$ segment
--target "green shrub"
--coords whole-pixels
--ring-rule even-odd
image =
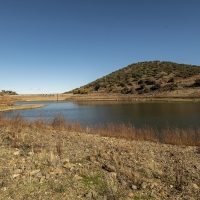
[[[196,79],[194,84],[193,85],[193,86],[198,87],[200,86],[200,79]]]
[[[154,85],[149,89],[153,91],[158,89],[162,87],[161,86],[160,84],[155,84],[157,85]]]

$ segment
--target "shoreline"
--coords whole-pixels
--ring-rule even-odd
[[[30,104],[28,105],[21,105],[7,106],[0,106],[0,112],[8,111],[19,110],[33,109],[45,107],[47,105],[43,104]]]
[[[186,96],[166,95],[162,94],[158,96],[152,96],[146,95],[138,96],[140,95],[119,94],[115,93],[111,94],[107,93],[100,93],[80,94],[74,94],[71,93],[67,94],[63,94],[47,96],[41,95],[12,95],[11,97],[17,98],[16,97],[18,98],[12,101],[15,102],[43,102],[47,102],[58,101],[56,102],[65,101],[155,101],[176,102],[200,102],[200,97],[199,95],[195,96],[190,96],[186,95]]]
[[[103,97],[87,96],[83,96],[79,95],[81,96],[75,96],[68,99],[65,99],[65,101],[69,100],[74,101],[141,101],[145,102],[154,101],[173,102],[200,102],[200,98],[198,97],[194,98],[192,97],[188,98],[190,97],[130,97],[124,96],[108,97],[108,98],[101,96]]]
[[[151,97],[126,95],[116,94],[108,95],[110,94],[104,94],[98,95],[94,94],[78,95],[69,94],[67,95],[62,95],[62,99],[61,96],[57,99],[50,97],[46,97],[39,95],[25,95],[21,98],[19,98],[23,96],[17,96],[20,97],[16,99],[12,102],[53,102],[58,101],[56,102],[65,101],[114,101],[112,102],[120,101],[125,102],[123,101],[138,102],[200,102],[200,98],[198,97]],[[33,109],[40,108],[46,106],[45,104],[27,104],[25,105],[14,105],[12,106],[0,105],[0,112],[6,111],[19,110]]]

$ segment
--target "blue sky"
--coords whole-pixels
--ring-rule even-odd
[[[158,60],[197,65],[200,65],[200,0],[84,0],[0,0],[0,90],[13,90],[20,94],[55,93],[62,93],[86,84],[95,80],[114,71],[136,62]]]

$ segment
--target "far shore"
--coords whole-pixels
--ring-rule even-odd
[[[45,104],[30,104],[28,105],[20,105],[6,106],[0,106],[0,112],[3,111],[7,111],[18,110],[22,110],[31,109],[40,108],[46,106]]]
[[[119,94],[104,94],[100,95],[88,94],[83,95],[79,94],[80,95],[73,95],[69,98],[65,99],[65,100],[84,101],[122,101],[145,101],[143,102],[155,101],[174,102],[200,102],[200,97],[188,97],[190,96],[185,97],[165,96],[167,97],[161,96],[156,97],[144,96],[125,95]]]
[[[44,95],[39,94],[31,95],[12,95],[14,96],[11,96],[15,98],[14,102],[23,102],[21,101],[30,102],[36,102],[57,101],[69,101],[67,100],[76,101],[143,101],[145,102],[150,101],[154,101],[175,102],[200,102],[200,97],[198,96],[151,96],[133,95],[119,94],[111,93],[113,94],[105,93],[101,93],[81,94],[77,94],[67,93],[69,94],[64,94]]]
[[[28,94],[24,95],[12,95],[10,96],[18,99],[14,101],[16,102],[17,100],[17,102],[24,101],[32,102],[41,101],[41,102],[44,101],[64,101],[64,100],[69,98],[74,94]]]

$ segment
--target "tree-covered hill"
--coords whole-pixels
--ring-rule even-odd
[[[200,87],[200,66],[182,64],[178,64],[173,62],[149,61],[151,62],[143,62],[135,63],[123,68],[113,72],[88,84],[75,89],[71,91],[75,94],[85,94],[97,92],[100,93],[104,92],[107,93],[137,94],[151,93],[156,92],[170,91],[182,88],[189,88]]]

